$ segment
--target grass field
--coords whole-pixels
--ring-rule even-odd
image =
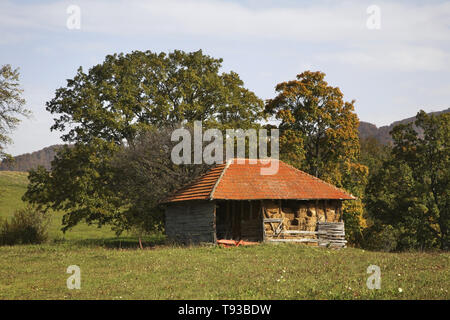
[[[450,299],[450,254],[446,252],[379,253],[350,248],[335,250],[286,244],[231,248],[207,247],[178,247],[163,245],[161,236],[149,237],[144,251],[136,249],[136,239],[128,237],[116,238],[111,231],[85,225],[78,226],[63,237],[60,230],[61,213],[54,213],[50,231],[51,239],[48,244],[7,247],[0,247],[0,299]],[[0,172],[0,210],[2,216],[11,216],[15,209],[24,205],[20,200],[26,185],[26,173]],[[70,275],[65,272],[69,264],[81,267],[81,290],[68,290],[65,281]],[[381,270],[381,290],[369,290],[366,285],[368,265],[378,265]],[[148,243],[160,245],[149,247]],[[131,248],[122,249],[131,243]]]
[[[335,250],[284,244],[231,248],[205,247],[179,248],[173,247],[160,247],[142,250],[134,249],[121,250],[98,247],[57,245],[0,247],[2,263],[0,270],[0,299],[184,299],[450,299],[449,288],[450,279],[449,266],[449,255],[444,253],[378,253],[349,248],[342,250]],[[78,265],[81,270],[81,290],[69,290],[66,286],[66,268],[70,265]],[[373,263],[381,268],[381,290],[370,290],[366,287],[367,267]]]
[[[0,171],[0,217],[11,217],[16,209],[21,208],[25,205],[22,201],[21,198],[25,191],[28,181],[26,172],[6,171]],[[116,237],[115,234],[107,227],[99,229],[95,226],[89,226],[86,224],[82,224],[78,225],[64,234],[61,230],[62,213],[54,212],[52,215],[49,231],[49,237],[51,240],[58,239],[76,240],[97,239],[104,239]]]

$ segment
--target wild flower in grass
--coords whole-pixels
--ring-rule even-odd
[[[401,293],[403,292],[403,289],[402,288],[398,288],[398,292]]]
[[[286,281],[282,275],[281,275],[279,279],[277,279],[277,282],[285,282]]]

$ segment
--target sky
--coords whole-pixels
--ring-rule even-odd
[[[79,66],[86,70],[103,61],[108,54],[138,50],[162,51],[167,52],[177,49],[192,51],[202,49],[204,53],[223,60],[223,72],[233,70],[239,74],[246,87],[263,99],[274,98],[276,83],[295,79],[296,75],[306,70],[325,72],[328,83],[341,89],[347,101],[356,100],[355,109],[360,119],[381,126],[415,115],[420,108],[428,112],[449,108],[450,97],[450,1],[436,1],[272,1],[168,0],[163,1],[125,0],[17,1],[1,0],[0,5],[0,65],[7,64],[20,68],[21,80],[26,106],[34,115],[24,120],[11,135],[13,142],[5,150],[13,155],[32,152],[53,144],[61,143],[60,132],[50,132],[54,117],[45,110],[45,103],[53,98],[56,89],[66,85],[66,80],[74,77]]]

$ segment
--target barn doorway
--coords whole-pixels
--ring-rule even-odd
[[[223,239],[253,241],[263,241],[263,230],[261,206],[260,201],[252,201],[244,200],[240,201],[230,200],[216,201],[216,233],[217,239]]]

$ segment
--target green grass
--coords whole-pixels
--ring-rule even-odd
[[[28,181],[26,172],[6,171],[0,171],[0,217],[11,217],[16,209],[23,208],[26,204],[22,202],[21,198],[25,192]],[[111,238],[116,237],[114,233],[109,227],[104,227],[100,229],[93,225],[90,226],[84,223],[78,225],[64,234],[61,230],[62,225],[61,224],[63,213],[59,212],[53,212],[49,228],[49,236],[51,240],[56,239],[76,240],[93,239],[98,239]]]
[[[0,299],[7,299],[450,299],[449,253],[378,253],[349,248],[341,250],[336,250],[285,244],[234,248],[202,247],[177,248],[165,246],[142,250],[134,249],[122,250],[91,246],[66,245],[0,247],[2,263],[0,270]],[[69,290],[66,286],[66,268],[70,265],[78,265],[81,269],[81,290]],[[370,290],[366,287],[367,267],[373,263],[381,268],[381,290]]]
[[[5,217],[11,217],[16,209],[24,207],[24,204],[21,199],[22,196],[26,190],[27,182],[28,184],[27,176],[27,172],[5,171],[0,171],[0,216]]]
[[[64,237],[60,230],[62,213],[53,214],[50,230],[50,242],[44,245],[8,246],[0,247],[0,299],[446,299],[450,299],[450,254],[446,252],[379,253],[350,248],[335,250],[286,244],[231,248],[207,247],[177,247],[162,245],[165,237],[157,235],[144,239],[145,250],[138,250],[136,238],[124,236],[119,238],[115,237],[112,231],[82,224],[67,233]],[[26,188],[26,173],[16,172],[0,172],[0,216],[10,217],[17,208],[24,206],[20,199]],[[368,265],[378,265],[381,269],[381,290],[367,290],[366,281],[369,276],[366,272]],[[68,265],[78,265],[81,269],[81,290],[69,290],[66,286],[66,279],[70,276],[66,272]]]

